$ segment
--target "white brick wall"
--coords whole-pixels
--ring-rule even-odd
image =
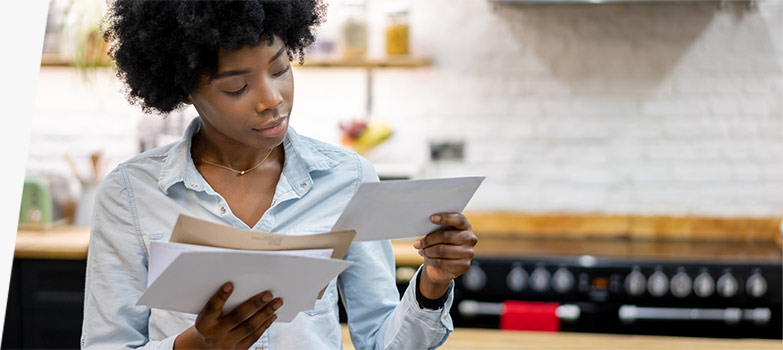
[[[374,119],[388,122],[395,130],[394,136],[367,156],[376,163],[400,163],[421,165],[425,177],[484,174],[487,179],[468,208],[474,210],[502,210],[655,214],[752,215],[782,215],[783,206],[783,6],[779,0],[761,1],[755,10],[731,3],[722,11],[712,3],[568,5],[494,5],[487,0],[411,1],[412,52],[434,58],[433,67],[410,70],[380,69],[374,72]],[[68,171],[59,155],[65,150],[77,155],[103,148],[116,163],[134,153],[137,142],[136,126],[143,115],[125,104],[111,73],[104,73],[89,86],[68,70],[44,68],[41,73],[29,164],[30,172],[45,170]],[[365,97],[365,71],[358,69],[320,69],[296,68],[296,101],[292,123],[301,133],[335,143],[339,140],[337,122],[363,114]],[[465,163],[431,163],[428,158],[429,141],[461,140],[466,143]],[[371,1],[370,55],[384,51],[382,2]],[[341,4],[331,0],[329,21],[321,32],[325,36],[336,32]]]

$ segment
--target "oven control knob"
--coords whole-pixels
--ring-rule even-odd
[[[573,275],[568,269],[564,268],[560,268],[553,274],[552,279],[552,288],[557,292],[563,294],[567,293],[573,288],[575,280]]]
[[[660,297],[666,294],[669,288],[668,277],[660,270],[653,273],[648,280],[648,291],[652,296],[656,297]]]
[[[694,278],[693,285],[694,293],[699,297],[706,298],[712,295],[714,291],[715,287],[715,280],[711,277],[707,271],[703,271],[698,275]]]
[[[473,264],[465,274],[462,280],[463,285],[469,290],[476,292],[481,290],[485,286],[486,282],[486,273],[474,262]]]
[[[549,289],[550,279],[550,274],[545,268],[541,267],[537,267],[531,274],[531,284],[534,291],[540,292],[544,292]]]
[[[759,272],[755,272],[747,279],[746,286],[746,290],[749,295],[754,298],[758,298],[762,296],[766,293],[767,289],[767,283],[765,279],[761,275]]]
[[[529,277],[528,273],[519,265],[515,265],[511,270],[507,276],[507,285],[510,290],[516,292],[520,292],[524,290],[527,286]]]
[[[625,279],[625,286],[626,292],[630,295],[634,296],[638,296],[644,293],[646,286],[647,280],[643,273],[641,273],[637,267],[632,272],[627,275]]]
[[[670,290],[675,297],[682,298],[686,297],[690,294],[692,287],[692,281],[686,272],[681,270],[676,274],[672,277]]]
[[[738,282],[735,277],[728,272],[726,272],[719,278],[717,282],[716,287],[718,294],[725,298],[729,298],[734,296],[738,291],[739,287]]]

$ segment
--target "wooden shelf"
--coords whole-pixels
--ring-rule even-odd
[[[317,58],[309,59],[305,56],[304,68],[410,68],[427,67],[432,65],[432,60],[426,57],[394,56],[389,57],[373,58],[336,58],[332,59],[324,58]],[[67,67],[72,66],[72,62],[62,56],[51,54],[42,54],[41,66],[52,67]],[[99,64],[98,67],[112,67],[111,63]],[[294,60],[295,66],[299,68],[297,60]]]
[[[432,65],[432,59],[424,57],[398,56],[388,56],[390,57],[372,58],[345,58],[325,59],[317,58],[309,59],[305,56],[305,61],[303,67],[312,67],[327,68],[331,67],[338,68],[408,68],[427,67]]]
[[[75,67],[71,61],[64,57],[60,55],[54,54],[42,54],[41,61],[41,67]],[[95,66],[101,68],[110,67],[114,64],[110,61],[109,62],[101,63]]]

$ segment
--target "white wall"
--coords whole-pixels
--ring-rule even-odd
[[[375,70],[373,119],[389,123],[395,130],[394,137],[367,155],[372,162],[421,165],[423,176],[454,176],[480,174],[488,177],[469,207],[473,210],[502,210],[653,214],[754,215],[781,215],[783,208],[783,7],[777,0],[761,1],[755,10],[731,3],[721,11],[712,3],[568,5],[494,5],[487,0],[411,1],[412,53],[433,57],[432,68]],[[117,163],[137,150],[137,122],[149,117],[126,105],[111,72],[103,72],[89,85],[68,69],[42,68],[30,150],[29,171],[52,170],[69,171],[60,158],[65,149],[77,155],[103,148]],[[296,94],[292,125],[304,134],[334,143],[338,142],[337,122],[363,114],[365,98],[365,72],[360,69],[326,69],[296,68]],[[428,142],[435,140],[463,140],[466,145],[466,162],[432,164],[428,158]],[[370,5],[371,30],[370,55],[383,52],[383,2],[375,1]],[[333,1],[324,37],[337,31],[341,5]]]

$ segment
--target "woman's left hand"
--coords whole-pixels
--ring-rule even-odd
[[[446,291],[452,280],[463,274],[469,269],[471,260],[474,256],[474,247],[479,241],[466,217],[460,213],[438,213],[430,217],[431,223],[450,227],[437,230],[427,235],[414,243],[414,248],[419,250],[419,254],[425,258],[419,288],[424,297],[434,300],[440,298]]]

